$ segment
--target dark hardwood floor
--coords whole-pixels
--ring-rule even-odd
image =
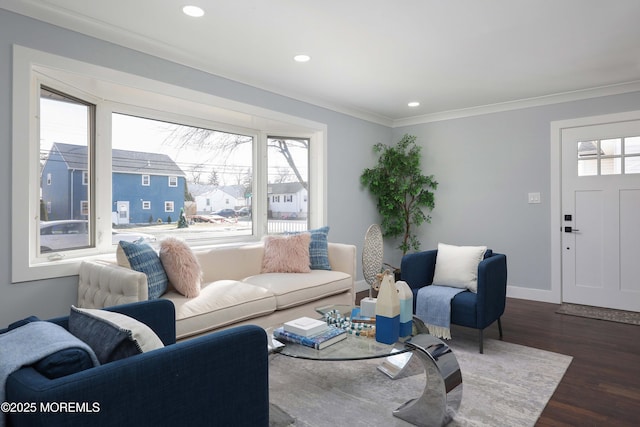
[[[640,326],[557,314],[558,305],[517,299],[508,299],[505,313],[502,320],[504,340],[510,342],[573,356],[573,360],[561,382],[546,407],[536,426],[638,426],[640,422]],[[492,326],[488,336],[498,338],[497,327]]]
[[[559,305],[532,301],[509,298],[502,320],[504,341],[572,356],[573,360],[558,387],[537,422],[535,426],[580,426],[635,427],[640,425],[640,326],[584,318],[554,313]],[[451,331],[454,337],[462,335],[469,339],[477,339],[476,330],[454,326]],[[485,329],[485,338],[499,339],[497,324]],[[367,294],[359,292],[357,300]]]

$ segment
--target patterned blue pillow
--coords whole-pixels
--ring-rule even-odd
[[[101,364],[105,364],[113,361],[122,359],[143,353],[131,335],[131,331],[103,319],[94,316],[87,312],[72,306],[69,317],[69,331],[75,336],[90,346]]]
[[[331,266],[329,262],[328,251],[328,238],[329,226],[307,231],[311,234],[311,240],[309,248],[310,256],[310,268],[317,270],[331,270]]]
[[[133,318],[120,313],[95,309],[83,309],[71,306],[68,323],[70,332],[91,347],[101,364],[122,359],[156,349],[164,347],[162,342],[152,329],[145,324]]]
[[[168,285],[168,279],[159,257],[155,250],[149,245],[145,243],[136,243],[120,241],[119,244],[127,258],[130,265],[131,269],[144,273],[147,277],[148,287],[148,299],[150,300],[158,298],[166,292]]]

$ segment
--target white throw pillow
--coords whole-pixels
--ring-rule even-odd
[[[483,260],[487,247],[485,246],[457,246],[439,243],[433,283],[435,285],[466,288],[473,292],[477,292],[477,278],[478,264]]]

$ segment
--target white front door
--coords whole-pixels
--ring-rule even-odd
[[[640,120],[611,123],[562,129],[562,219],[562,298],[564,302],[636,311],[640,311]]]
[[[129,222],[129,201],[118,201],[117,204],[118,221],[117,224],[128,224]]]

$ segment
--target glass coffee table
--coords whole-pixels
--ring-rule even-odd
[[[462,377],[457,360],[448,345],[439,339],[428,334],[428,330],[420,319],[414,317],[414,335],[405,341],[390,345],[377,342],[375,338],[371,338],[349,334],[346,339],[331,345],[321,350],[317,350],[298,344],[285,342],[283,347],[279,347],[276,351],[288,357],[320,361],[354,361],[374,359],[383,359],[378,369],[393,379],[399,376],[414,356],[419,358],[424,366],[426,375],[425,387],[421,396],[410,400],[393,411],[394,416],[418,426],[442,426],[450,421],[459,408],[462,397]],[[351,313],[352,306],[332,306],[317,309],[321,315],[330,310],[337,310],[342,313]]]

